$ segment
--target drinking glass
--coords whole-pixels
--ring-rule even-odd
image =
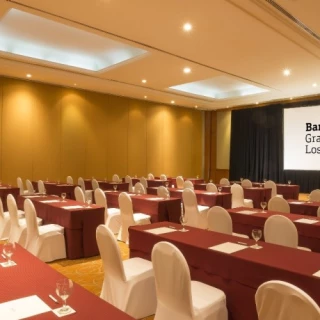
[[[11,258],[14,252],[15,248],[15,244],[16,243],[7,241],[3,246],[3,254],[8,258],[7,265],[9,266],[13,265]]]
[[[288,180],[288,184],[291,185],[291,180]]]
[[[65,202],[66,197],[66,193],[61,193],[62,202]]]
[[[68,297],[71,295],[73,287],[73,283],[71,279],[62,279],[56,282],[56,294],[62,299],[63,303],[63,305],[58,312],[62,314],[69,312],[70,308],[66,303]]]
[[[265,179],[264,177],[263,182],[266,183],[267,181],[266,177]]]
[[[169,182],[167,180],[165,183],[165,187],[168,188],[169,184]]]
[[[87,199],[86,201],[87,207],[90,207],[92,200],[91,199]]]
[[[199,175],[197,175],[196,178],[199,179]]]
[[[170,199],[170,193],[169,190],[166,194],[166,199]]]
[[[265,208],[267,207],[267,202],[263,201],[260,203],[262,210],[262,212],[265,212]]]
[[[263,186],[262,182],[261,184],[260,182],[260,188],[264,187]]]
[[[211,183],[214,181],[211,179],[208,181]]]
[[[241,183],[243,180],[242,176],[240,179]]]
[[[184,212],[181,212],[180,221],[181,224],[183,228],[179,231],[184,232],[188,231],[188,230],[184,228],[187,222],[187,218]]]
[[[42,191],[42,196],[45,197],[46,195],[46,191],[45,187]]]
[[[113,188],[116,193],[117,190],[117,184],[113,184]]]
[[[137,196],[140,196],[141,194],[141,190],[139,188],[137,191]]]
[[[260,229],[253,229],[252,232],[252,237],[255,241],[256,242],[255,245],[254,245],[250,247],[254,249],[258,249],[262,248],[262,247],[258,245],[258,241],[261,239],[262,235],[262,230]]]
[[[219,187],[217,188],[219,193],[221,193],[222,189],[222,187]]]

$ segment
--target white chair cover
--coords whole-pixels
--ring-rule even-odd
[[[218,191],[216,185],[212,183],[208,183],[206,186],[206,190],[209,192],[216,192]]]
[[[187,180],[188,181],[184,181],[183,186],[184,190],[186,188],[194,189],[193,183],[191,181]]]
[[[92,187],[93,191],[94,191],[99,188],[99,184],[97,180],[98,179],[92,179]]]
[[[265,182],[264,187],[266,188],[270,188],[272,189],[271,194],[271,198],[276,197],[283,197],[283,195],[281,195],[277,194],[277,187],[274,181],[270,180],[269,180]]]
[[[288,202],[284,199],[280,197],[274,197],[270,199],[268,203],[268,210],[273,211],[281,212],[286,213],[290,213],[290,206]]]
[[[241,183],[241,186],[244,187],[252,187],[252,182],[248,179],[243,179]]]
[[[168,242],[159,242],[153,247],[152,254],[152,262],[154,271],[157,295],[157,308],[154,320],[173,320],[177,319],[186,320],[227,320],[228,316],[226,305],[226,297],[223,291],[203,283],[196,281],[191,281],[190,273],[188,265],[182,253],[172,244]]]
[[[120,209],[116,208],[108,208],[107,203],[107,201],[105,193],[99,188],[98,188],[94,191],[95,199],[95,203],[100,206],[105,207],[105,223],[108,228],[115,234],[118,234],[120,229],[121,224]]]
[[[176,178],[176,182],[177,188],[182,189],[184,188],[184,180],[182,176],[177,176]]]
[[[230,185],[230,181],[226,178],[222,178],[222,180],[221,178],[219,184],[229,186]]]
[[[165,174],[161,174],[160,176],[160,180],[167,180],[167,178]]]
[[[85,199],[86,200],[90,199],[91,201],[92,197],[92,194],[93,190],[86,190],[85,187],[85,183],[83,178],[81,177],[79,177],[78,180],[78,184],[81,188],[83,192]]]
[[[147,176],[148,180],[154,180],[155,179],[153,174],[151,173],[150,172]]]
[[[73,185],[73,180],[72,176],[67,176],[66,181],[67,184]]]
[[[45,194],[46,192],[45,186],[43,181],[42,180],[38,180],[38,192],[42,194]]]
[[[120,182],[121,180],[118,174],[114,174],[112,177],[112,181],[115,182]]]
[[[163,186],[159,186],[157,189],[157,194],[158,196],[163,198],[165,199],[171,196],[170,195],[170,194],[167,188]]]
[[[232,208],[243,207],[248,207],[253,208],[253,201],[250,199],[244,199],[243,187],[237,184],[233,184],[231,187],[232,199]]]
[[[318,207],[317,213],[317,217],[320,217],[320,207]]]
[[[202,206],[197,204],[197,199],[195,194],[193,190],[189,188],[187,188],[183,190],[182,197],[185,210],[185,215],[187,219],[187,225],[204,229],[207,229],[208,224],[207,213],[210,207],[206,206]]]
[[[312,191],[309,196],[309,200],[312,201],[320,202],[320,189],[316,189]]]
[[[6,212],[3,211],[3,204],[1,198],[0,199],[0,240],[3,240],[8,239],[9,236],[11,223],[10,222],[10,216],[8,211]]]
[[[134,192],[134,190],[132,182],[132,178],[128,175],[126,175],[125,178],[125,182],[128,183],[129,183],[129,192]]]
[[[96,236],[99,250],[103,264],[104,272],[104,280],[100,297],[136,319],[143,318],[155,313],[156,307],[156,297],[153,271],[151,262],[140,258],[132,258],[122,262],[120,250],[112,232],[104,225],[100,225],[97,229]]]
[[[138,194],[138,193],[142,194],[146,194],[146,190],[141,182],[137,182],[134,187],[135,193]]]
[[[316,303],[309,295],[299,288],[287,282],[274,280],[266,282],[259,286],[255,296],[256,307],[259,320],[313,320],[320,319],[320,308]]]
[[[141,225],[150,224],[150,216],[146,214],[142,213],[133,213],[132,201],[130,197],[126,192],[122,192],[119,196],[119,202],[121,221],[121,225],[118,236],[118,240],[129,243],[129,236],[128,229],[130,226],[137,225]]]
[[[145,177],[141,177],[143,178],[140,178],[140,182],[143,186],[145,189],[146,191],[148,187],[147,179]],[[135,191],[136,193],[136,190]]]
[[[35,191],[31,181],[28,179],[26,181],[26,185],[28,192],[29,195],[31,195],[35,193]]]
[[[76,201],[80,201],[79,202],[85,203],[85,198],[84,194],[82,190],[78,185],[74,190],[75,197]]]
[[[21,178],[19,176],[17,179],[17,186],[18,186],[20,191],[20,195],[26,194],[29,192],[26,190],[24,190],[23,182]]]

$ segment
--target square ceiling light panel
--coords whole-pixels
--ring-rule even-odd
[[[120,63],[145,54],[147,51],[82,30],[15,9],[12,9],[0,19],[0,51],[26,57],[63,65],[97,72]]]
[[[261,93],[269,91],[267,89],[243,82],[231,77],[225,76],[217,76],[209,79],[192,82],[170,87],[169,89],[179,91],[193,95],[214,99],[223,99],[239,97],[244,96]]]

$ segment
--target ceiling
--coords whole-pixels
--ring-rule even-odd
[[[141,0],[57,0],[53,1],[33,0],[0,0],[0,30],[11,27],[8,46],[13,46],[13,34],[18,34],[29,46],[38,38],[54,52],[56,46],[63,47],[67,56],[71,57],[71,53],[95,54],[101,58],[105,55],[98,51],[104,49],[115,52],[118,47],[129,48],[139,55],[118,61],[112,66],[101,63],[103,67],[91,70],[75,66],[69,66],[59,60],[46,61],[34,56],[30,57],[0,47],[0,75],[26,79],[27,73],[33,76],[28,80],[61,85],[162,103],[195,108],[212,110],[320,94],[320,21],[318,17],[320,10],[320,0],[163,0],[159,1]],[[18,18],[7,21],[13,10],[27,14],[28,19]],[[193,91],[204,83],[208,92],[202,96]],[[192,23],[192,30],[187,32],[182,29],[186,22]],[[246,96],[239,88],[254,88]],[[292,72],[289,76],[282,75],[285,68]],[[185,67],[191,68],[190,74],[182,72]],[[0,31],[0,46],[5,35]],[[193,93],[185,92],[191,85]],[[47,21],[46,27],[38,21]]]

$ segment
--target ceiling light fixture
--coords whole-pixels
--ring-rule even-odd
[[[195,109],[199,108],[197,107],[199,106],[195,105]]]
[[[144,96],[144,99],[147,99],[147,96]]]
[[[257,105],[260,103],[258,102],[254,103]]]
[[[146,83],[147,81],[148,80],[144,79],[143,78],[142,83]]]
[[[184,31],[187,31],[188,32],[192,30],[192,25],[189,23],[185,23],[183,26]]]
[[[183,70],[183,72],[187,74],[191,72],[191,68],[187,67],[186,66]]]
[[[75,84],[74,82],[74,86],[77,86],[76,82]]]
[[[313,87],[317,87],[317,83],[313,83],[312,85]]]
[[[291,74],[291,70],[289,69],[284,69],[283,72],[284,77],[285,76],[289,76]]]
[[[31,74],[27,74],[26,76],[27,78],[31,78],[33,76]]]
[[[176,102],[173,100],[171,100],[171,104],[174,104]]]

